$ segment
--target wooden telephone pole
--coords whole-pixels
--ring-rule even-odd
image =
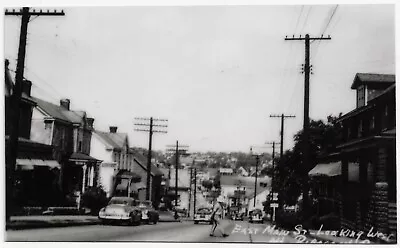
[[[272,157],[272,165],[274,173],[272,179],[272,183],[271,188],[273,193],[275,189],[274,185],[275,187],[275,145],[281,144],[281,143],[273,141],[274,142],[267,142],[264,144],[272,144],[272,150],[273,148]]]
[[[185,145],[179,145],[178,139],[175,146],[171,145],[168,145],[167,151],[173,151],[173,149],[171,148],[175,147],[175,219],[179,218],[178,217],[177,211],[178,201],[178,175],[179,159],[179,155],[182,154],[186,153],[186,150],[187,152],[189,146]]]
[[[253,206],[254,208],[256,204],[257,190],[257,186],[258,172],[258,168],[260,161],[260,156],[262,156],[262,153],[259,153],[253,154],[253,148],[265,148],[267,147],[251,146],[250,149],[250,154],[256,158],[256,166],[255,181],[254,198]]]
[[[163,128],[167,128],[168,126],[169,125],[155,124],[153,123],[156,122],[161,122],[165,123],[169,121],[166,119],[154,119],[153,117],[147,118],[138,117],[134,119],[137,121],[149,121],[149,123],[135,123],[134,125],[139,127],[142,126],[148,127],[150,129],[145,129],[135,128],[135,131],[139,131],[148,132],[149,134],[149,144],[147,160],[147,169],[146,190],[146,200],[150,200],[150,191],[151,183],[150,185],[151,175],[151,170],[152,148],[152,139],[153,133],[167,133],[167,131],[163,130],[154,130],[154,127]]]
[[[37,11],[28,7],[24,7],[18,11],[13,10],[11,11],[6,10],[4,15],[22,16],[21,23],[21,27],[19,43],[17,66],[16,70],[15,85],[13,88],[11,99],[11,106],[13,110],[11,116],[10,135],[7,148],[6,157],[6,219],[8,222],[13,207],[14,175],[15,168],[18,151],[19,124],[20,118],[20,106],[22,91],[22,83],[24,76],[24,67],[26,51],[26,40],[29,20],[31,16],[64,16],[65,14],[63,11],[59,12],[55,10],[51,13],[48,9],[46,13],[42,10]]]
[[[281,118],[281,130],[280,135],[281,139],[280,144],[280,155],[281,159],[283,155],[283,148],[284,140],[283,142],[284,134],[284,122],[285,118],[294,118],[297,116],[291,115],[284,115],[283,113],[280,115],[270,115],[271,118]]]
[[[310,37],[309,34],[306,34],[305,37],[295,37],[289,38],[286,36],[285,40],[293,41],[296,40],[305,41],[305,63],[303,68],[304,70],[304,84],[305,82],[304,91],[304,110],[303,133],[304,140],[303,149],[303,158],[304,166],[308,167],[310,163],[309,156],[309,127],[310,123],[309,116],[309,83],[310,73],[312,69],[312,66],[310,66],[310,40],[331,40],[331,36],[326,37],[320,36],[322,37]],[[308,201],[308,183],[304,182],[303,185],[303,209],[308,209],[309,202]],[[305,180],[308,176],[307,172],[305,172],[304,178]],[[304,211],[304,215],[307,216],[307,211]]]

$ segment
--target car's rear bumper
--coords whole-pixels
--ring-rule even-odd
[[[210,222],[211,220],[211,218],[194,218],[194,221],[201,222]]]
[[[99,219],[102,220],[118,220],[125,221],[130,220],[130,217],[128,216],[99,216]]]

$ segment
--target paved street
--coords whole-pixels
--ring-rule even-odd
[[[50,228],[15,231],[6,231],[6,241],[143,241],[149,241],[160,242],[164,241],[181,242],[237,242],[256,243],[260,242],[277,243],[294,243],[297,241],[290,235],[279,236],[265,231],[268,224],[250,224],[246,222],[240,221],[233,222],[230,226],[230,236],[225,238],[221,237],[209,237],[210,224],[200,224],[196,225],[190,221],[182,221],[184,222],[166,223],[159,223],[155,225],[125,226],[114,226],[100,225],[72,227]]]

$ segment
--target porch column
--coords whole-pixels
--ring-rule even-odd
[[[82,195],[85,191],[86,183],[86,179],[87,167],[86,162],[82,168],[83,172],[82,181],[82,191],[81,189]]]
[[[95,175],[94,170],[94,166],[91,166],[90,169],[90,174],[89,179],[90,177],[89,182],[89,186],[94,186],[94,173]]]

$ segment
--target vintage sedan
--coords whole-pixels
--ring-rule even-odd
[[[159,218],[159,213],[153,207],[153,205],[151,201],[141,201],[137,202],[137,204],[138,208],[141,210],[142,216],[142,222],[147,223],[151,223],[155,224],[158,222]]]
[[[200,222],[205,222],[211,224],[212,224],[211,216],[212,212],[212,209],[208,208],[199,208],[196,212],[194,216],[194,224],[198,224]]]
[[[232,211],[234,212],[231,212],[231,219],[234,220],[238,220],[243,221],[244,219],[245,213],[241,213],[236,211]]]
[[[249,222],[251,223],[258,222],[262,223],[264,222],[263,213],[261,209],[254,209],[254,210],[250,212],[249,217]]]
[[[98,216],[101,221],[106,224],[107,223],[115,222],[120,223],[124,223],[132,225],[139,225],[141,221],[142,215],[142,211],[136,206],[136,202],[134,198],[128,197],[112,197],[107,206],[101,209]]]

